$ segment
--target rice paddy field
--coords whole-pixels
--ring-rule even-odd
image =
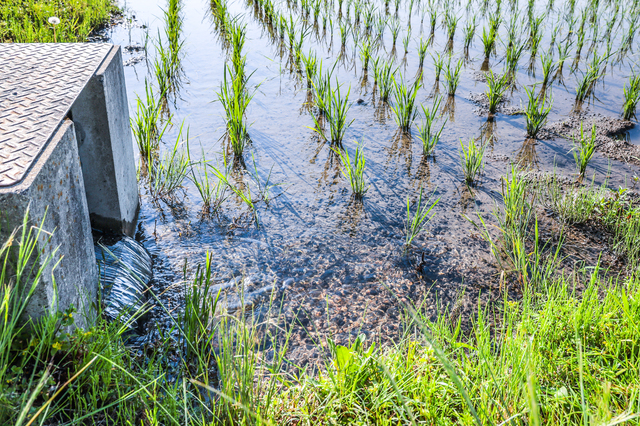
[[[65,425],[398,424],[554,424],[597,425],[638,424],[640,412],[640,206],[638,193],[640,142],[635,106],[640,102],[640,6],[633,0],[549,1],[407,0],[169,0],[161,2],[137,0],[120,4],[122,14],[110,27],[80,38],[122,44],[141,200],[137,240],[152,254],[154,278],[135,329],[119,321],[100,320],[90,330],[63,331],[73,321],[71,312],[57,313],[28,329],[18,325],[23,303],[6,282],[9,261],[26,266],[33,229],[14,236],[23,249],[15,261],[10,246],[0,247],[4,296],[0,304],[0,423]]]
[[[288,313],[309,318],[320,335],[346,341],[362,331],[383,340],[398,335],[403,303],[422,303],[434,318],[439,309],[474,311],[478,302],[499,298],[500,276],[487,241],[471,221],[485,220],[494,234],[492,210],[501,208],[503,180],[515,165],[533,179],[555,174],[571,185],[582,175],[586,184],[635,188],[640,136],[631,122],[622,120],[625,96],[636,77],[638,9],[634,2],[428,2],[424,1],[370,2],[256,2],[126,2],[125,21],[104,35],[124,47],[131,117],[141,120],[144,105],[157,111],[157,137],[140,138],[140,187],[143,202],[139,236],[167,272],[193,268],[210,252],[216,283],[226,288],[231,305],[237,306],[240,293],[257,306],[274,290]],[[602,248],[580,237],[565,246],[571,264],[593,264]],[[407,245],[407,202],[413,216],[422,190],[422,205],[436,203],[411,244]],[[577,143],[590,140],[594,116],[597,127],[597,147],[582,170],[576,164]],[[155,165],[174,163],[178,181],[168,190],[158,189]],[[352,173],[363,178],[359,196],[343,171],[341,151],[362,160]],[[296,350],[302,362],[318,356],[302,328]],[[470,178],[460,157],[470,144],[478,149],[469,154]],[[505,284],[516,298],[523,289],[515,282]],[[584,138],[578,134],[584,120]]]

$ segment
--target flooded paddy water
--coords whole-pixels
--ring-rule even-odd
[[[559,2],[535,2],[531,8],[525,2],[457,2],[399,1],[396,14],[396,3],[350,1],[318,2],[321,13],[314,19],[314,2],[228,1],[227,14],[246,26],[245,65],[250,90],[256,90],[246,112],[250,142],[244,150],[244,167],[231,169],[229,180],[255,200],[255,214],[232,192],[213,214],[203,214],[203,202],[194,184],[186,178],[183,188],[167,200],[152,196],[142,173],[140,182],[141,208],[137,238],[153,256],[155,289],[171,308],[180,309],[181,289],[176,285],[211,253],[215,282],[222,287],[231,307],[242,299],[259,310],[274,296],[288,318],[297,318],[291,355],[302,362],[315,356],[314,338],[330,336],[343,343],[361,333],[380,341],[397,337],[405,304],[419,304],[434,317],[438,309],[473,312],[478,302],[499,299],[500,278],[489,246],[466,217],[494,222],[491,212],[502,205],[502,181],[514,163],[533,174],[558,172],[572,182],[576,177],[572,140],[558,136],[559,123],[582,116],[588,130],[593,116],[615,118],[612,127],[622,130],[605,153],[598,149],[587,168],[588,180],[614,188],[633,187],[638,172],[640,135],[636,127],[620,122],[625,86],[637,63],[638,36],[627,50],[623,40],[637,32],[637,21],[629,21],[634,1],[600,1],[597,16],[586,15],[581,56],[575,53],[585,2]],[[182,0],[180,71],[172,83],[164,114],[173,123],[162,137],[160,152],[172,149],[183,123],[192,162],[204,160],[222,168],[227,147],[225,113],[218,96],[230,54],[216,22],[216,4],[205,0]],[[264,12],[264,4],[272,4],[281,16],[293,19],[295,32],[304,34],[301,53],[315,52],[325,71],[334,67],[332,81],[348,99],[348,126],[341,146],[353,154],[357,141],[364,143],[368,189],[362,201],[354,198],[333,145],[313,130],[318,113],[302,64],[297,64],[287,36],[281,38]],[[110,42],[123,45],[130,114],[135,115],[137,96],[144,98],[146,80],[158,90],[154,69],[157,38],[165,39],[163,12],[169,4],[138,0],[124,3],[124,19],[104,33]],[[401,132],[388,103],[381,101],[372,69],[364,72],[360,52],[366,40],[374,40],[371,57],[394,62],[396,79],[411,83],[420,78],[416,102],[430,108],[437,96],[443,96],[437,123],[446,123],[434,155],[424,156],[417,130]],[[526,138],[525,116],[517,112],[528,104],[525,86],[539,92],[543,74],[541,56],[551,54],[555,64],[567,46],[568,59],[546,88],[554,103],[540,139]],[[482,95],[487,89],[485,70],[504,74],[509,28],[518,25],[517,42],[525,46],[501,107],[493,116],[484,108]],[[404,249],[407,197],[413,207],[421,189],[439,201],[427,229]],[[472,137],[486,146],[484,174],[472,188],[465,184],[460,159],[461,139],[466,146]],[[576,109],[576,87],[596,54],[608,57],[588,99]],[[437,82],[433,58],[439,56],[462,63],[456,96],[448,96],[444,71]],[[485,61],[482,36],[499,6],[501,19],[494,53]],[[532,56],[530,17],[541,20],[537,51]],[[568,253],[576,259],[597,257],[602,246],[586,250],[577,246]],[[459,18],[451,45],[445,23],[447,14]],[[476,27],[469,49],[465,49],[465,28],[474,18]],[[419,41],[429,42],[423,68],[419,67]],[[341,24],[350,31],[342,48]],[[432,34],[430,19],[432,10],[437,20]],[[399,32],[394,48],[392,32],[397,24]],[[164,322],[160,312],[151,321]]]

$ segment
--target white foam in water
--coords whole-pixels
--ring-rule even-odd
[[[129,321],[132,315],[142,308],[147,298],[146,290],[152,277],[151,258],[142,245],[129,237],[125,237],[112,246],[95,245],[96,260],[98,264],[100,285],[105,315],[112,320],[119,317],[123,321]],[[132,321],[131,326],[136,327],[138,321]]]

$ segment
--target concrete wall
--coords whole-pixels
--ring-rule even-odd
[[[139,205],[138,190],[126,91],[120,46],[113,46],[111,50],[72,106],[70,115],[75,125],[81,163],[83,171],[87,202],[92,226],[100,230],[134,235]]]
[[[50,242],[48,234],[43,233],[37,245],[42,255],[49,256],[57,246],[54,260],[48,266],[41,282],[25,314],[35,319],[48,311],[65,310],[72,304],[78,309],[76,324],[83,328],[92,321],[94,310],[91,305],[96,302],[98,286],[93,244],[82,169],[79,160],[76,133],[73,122],[67,119],[62,122],[26,178],[20,184],[6,188],[0,188],[0,240],[4,241],[14,228],[21,225],[26,209],[30,208],[30,225],[39,226],[45,217],[43,229],[52,235]],[[52,272],[53,266],[59,261],[59,265]],[[54,297],[56,290],[58,298]]]

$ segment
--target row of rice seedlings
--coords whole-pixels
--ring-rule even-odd
[[[438,96],[435,98],[431,108],[428,108],[423,105],[421,105],[425,120],[422,124],[417,124],[418,134],[418,138],[421,140],[423,148],[423,155],[428,156],[434,154],[436,146],[440,138],[442,132],[446,124],[446,118],[438,130],[435,126],[436,118],[442,98]]]
[[[402,76],[399,83],[394,76],[393,78],[394,92],[394,101],[391,107],[392,111],[394,112],[396,121],[401,130],[408,132],[417,115],[418,111],[416,105],[416,98],[418,90],[421,86],[420,78],[416,78],[414,82],[409,87],[405,83]]]
[[[542,127],[546,124],[547,118],[552,109],[553,101],[552,99],[548,99],[543,87],[539,97],[535,95],[535,86],[530,89],[525,86],[525,91],[528,98],[528,103],[526,108],[524,111],[526,119],[526,127],[527,135],[532,138],[535,138]]]
[[[433,210],[441,198],[438,198],[432,202],[433,194],[425,198],[423,193],[423,189],[421,185],[415,204],[415,213],[411,213],[411,196],[409,195],[406,202],[405,243],[405,249],[408,250],[414,240],[426,227],[435,214]]]
[[[596,130],[596,124],[594,123],[589,137],[585,137],[583,129],[583,123],[581,122],[579,138],[572,136],[574,146],[572,150],[578,173],[579,177],[583,178],[585,175],[587,167],[595,152],[597,135]]]
[[[138,95],[136,99],[136,113],[134,118],[130,118],[130,123],[138,149],[142,158],[149,158],[153,152],[157,150],[159,143],[163,135],[170,124],[169,119],[165,122],[161,129],[158,128],[162,112],[162,105],[154,96],[152,88],[145,78],[145,91],[146,99],[143,101]]]
[[[623,118],[626,120],[631,120],[631,118],[635,117],[637,104],[640,100],[640,75],[632,74],[629,79],[629,84],[624,86],[623,91],[624,95],[623,114]]]
[[[246,111],[251,100],[254,94],[249,92],[247,85],[247,81],[242,74],[233,75],[233,72],[227,64],[224,70],[222,83],[220,89],[217,93],[218,99],[224,108],[226,121],[227,134],[234,156],[236,160],[241,160],[245,147],[249,140],[249,136],[245,119]]]
[[[484,144],[476,144],[475,138],[471,138],[466,148],[461,138],[460,142],[461,146],[460,159],[464,176],[465,182],[468,185],[472,185],[477,182],[478,177],[482,173],[484,166],[484,162],[483,160],[486,147]]]
[[[492,70],[488,71],[490,72],[485,73],[488,89],[485,93],[488,99],[489,105],[489,114],[495,114],[498,106],[502,99],[505,92],[508,87],[509,74],[505,72],[501,77],[496,76]]]
[[[349,181],[353,194],[356,199],[362,199],[368,190],[369,188],[364,175],[366,167],[366,160],[364,154],[364,142],[360,143],[356,142],[355,154],[352,163],[348,150],[339,148],[332,148],[334,152],[338,155],[342,164],[341,172]]]

